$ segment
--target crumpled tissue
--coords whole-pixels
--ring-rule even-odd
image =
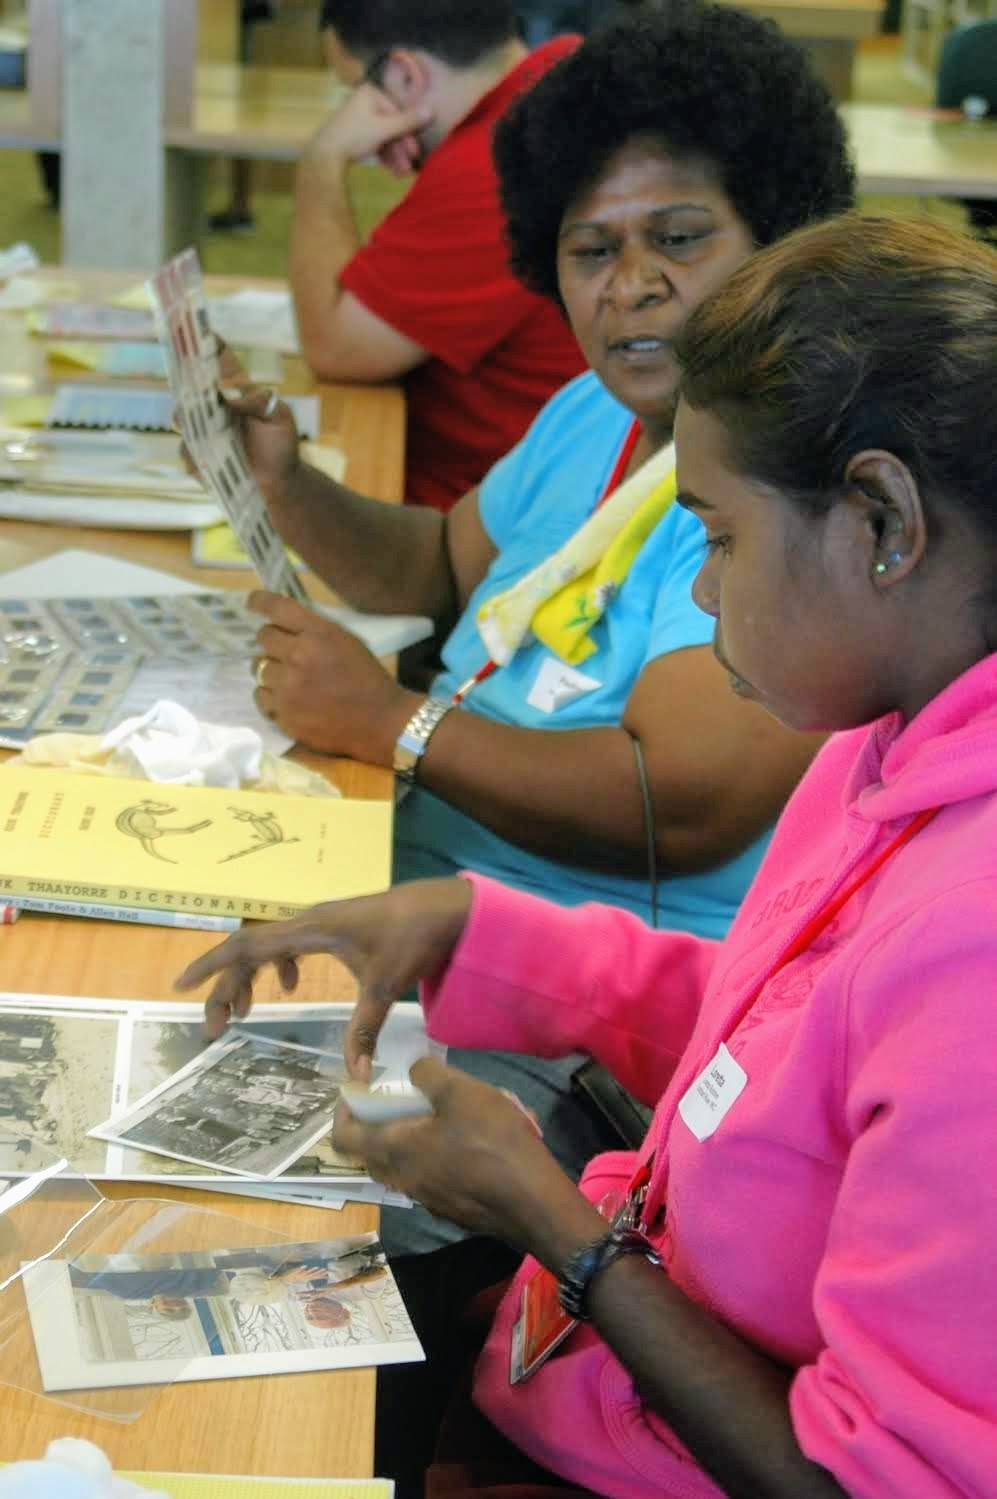
[[[18,759],[25,765],[56,767],[105,776],[139,778],[165,784],[208,786],[319,796],[339,796],[338,788],[316,772],[263,750],[259,734],[248,727],[235,728],[202,723],[180,704],[162,699],[142,715],[129,718],[103,736],[57,733],[36,736],[26,743]]]
[[[22,1461],[0,1469],[0,1499],[170,1499],[164,1492],[146,1489],[115,1475],[105,1454],[89,1441],[73,1438],[61,1438],[50,1443],[42,1460]]]

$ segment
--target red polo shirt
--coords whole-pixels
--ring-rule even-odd
[[[526,290],[509,269],[491,142],[494,124],[512,100],[578,44],[577,37],[559,37],[533,52],[499,82],[428,156],[406,197],[382,222],[340,275],[341,284],[379,317],[428,350],[431,357],[407,376],[407,500],[447,510],[520,439],[539,409],[558,388],[584,368],[584,361],[562,313],[553,303]]]

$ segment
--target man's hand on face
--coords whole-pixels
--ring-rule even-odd
[[[400,109],[384,92],[371,84],[362,84],[353,93],[347,102],[330,116],[310,142],[306,154],[310,160],[341,164],[361,161],[376,155],[393,171],[399,174],[408,172],[416,165],[423,152],[417,134],[432,122],[432,113],[423,106],[407,110]]]

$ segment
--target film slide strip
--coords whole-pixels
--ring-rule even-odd
[[[164,265],[148,285],[154,304],[161,341],[166,351],[171,387],[184,440],[201,476],[217,498],[264,586],[305,603],[308,598],[271,520],[227,408],[220,397],[218,345],[209,323],[200,266],[196,252],[189,248]]]
[[[260,619],[246,608],[242,596],[226,591],[171,595],[49,600],[0,598],[0,742],[19,745],[37,733],[65,731],[94,734],[104,732],[129,711],[145,711],[138,698],[179,697],[196,713],[196,674],[205,681],[238,661],[245,671],[244,708],[252,690],[248,668]]]

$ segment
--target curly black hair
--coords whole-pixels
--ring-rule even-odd
[[[556,266],[558,230],[569,205],[599,178],[609,158],[639,134],[654,137],[675,159],[712,164],[723,188],[758,245],[768,244],[795,228],[849,209],[854,200],[854,176],[843,127],[829,92],[801,50],[771,22],[723,5],[676,0],[664,10],[620,16],[602,27],[516,101],[497,126],[494,144],[513,269],[528,286],[559,301]]]

